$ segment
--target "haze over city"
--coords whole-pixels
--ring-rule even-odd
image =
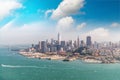
[[[64,40],[76,40],[79,35],[80,40],[85,40],[87,36],[91,36],[93,41],[99,41],[97,42],[106,41],[114,41],[112,42],[120,41],[120,36],[119,38],[120,32],[120,9],[119,11],[120,5],[120,1],[118,0],[93,0],[95,1],[87,0],[38,0],[34,0],[36,1],[30,0],[0,0],[0,6],[1,4],[0,11],[0,44],[24,44],[35,43],[41,40],[51,39],[52,38],[57,39],[57,35],[58,31],[61,35],[61,39]]]

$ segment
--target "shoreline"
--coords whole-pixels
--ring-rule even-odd
[[[119,63],[120,61],[116,60],[115,59],[111,60],[108,61],[105,57],[106,56],[102,57],[104,56],[100,57],[102,56],[98,57],[90,56],[81,56],[83,55],[75,56],[63,56],[56,54],[53,55],[47,54],[36,52],[35,53],[29,52],[19,52],[20,55],[30,58],[36,58],[40,59],[53,60],[57,60],[68,61],[81,60],[84,62],[89,63],[97,63],[102,64],[107,63],[105,64],[115,63]]]
[[[51,60],[62,60],[66,57],[63,56],[57,55],[49,55],[41,53],[37,53],[25,52],[20,52],[18,53],[26,57],[31,58],[46,59]]]

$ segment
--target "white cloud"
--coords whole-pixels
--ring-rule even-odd
[[[106,41],[110,39],[110,33],[108,29],[102,28],[97,28],[95,29],[90,31],[86,33],[80,35],[84,38],[85,40],[86,36],[91,36],[92,38],[92,40],[97,41]]]
[[[21,8],[23,7],[21,3],[16,0],[0,0],[0,20],[1,20],[5,17],[12,14],[11,12],[16,9]]]
[[[63,17],[65,18],[61,18],[58,22],[56,28],[58,32],[64,32],[71,31],[74,24],[74,19],[71,17]]]
[[[70,16],[66,16],[68,17],[64,17],[58,20],[56,27],[56,31],[59,32],[67,34],[65,33],[71,33],[76,32],[74,33],[79,33],[79,31],[87,25],[85,22],[84,22],[78,25],[74,23],[76,23],[74,19]]]
[[[50,24],[49,27],[51,28],[48,28],[48,24],[47,26],[45,23],[38,22],[34,22],[29,24],[25,24],[22,26],[16,26],[14,25],[14,21],[12,21],[10,22],[4,26],[0,29],[0,44],[22,44],[35,43],[39,41],[40,40],[45,40],[52,37],[53,33],[52,33],[54,29],[50,27]]]
[[[68,17],[64,17],[58,20],[56,28],[56,31],[60,33],[62,36],[62,40],[76,40],[78,35],[80,35],[81,32],[78,31],[80,30],[87,25],[86,24],[85,22],[84,22],[76,26],[75,21],[72,17],[68,16],[70,17],[66,16]]]
[[[67,16],[77,13],[84,5],[84,0],[63,0],[58,6],[56,10],[54,10],[51,16],[52,19],[57,19]]]
[[[120,27],[120,24],[116,22],[115,22],[111,24],[111,27]]]
[[[118,36],[120,36],[120,32],[114,32],[110,34],[112,35],[111,36],[110,40],[116,42],[120,41],[120,37]]]
[[[80,30],[86,26],[86,23],[84,22],[80,24],[78,25],[77,25],[76,29],[79,30]]]
[[[92,35],[95,36],[98,37],[96,36],[101,37],[105,37],[109,35],[109,33],[108,29],[102,28],[99,28],[95,29],[89,32],[91,36]]]

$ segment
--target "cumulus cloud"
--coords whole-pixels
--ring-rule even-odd
[[[94,41],[106,41],[110,39],[110,33],[108,29],[103,28],[99,27],[100,28],[97,28],[86,33],[80,35],[85,38],[87,36],[91,36]]]
[[[58,32],[62,35],[62,39],[65,40],[76,40],[78,35],[80,35],[80,32],[78,31],[82,30],[82,28],[86,26],[86,23],[84,22],[78,25],[75,24],[75,20],[70,16],[66,16],[68,17],[64,17],[58,20],[56,27],[56,31]]]
[[[54,10],[51,16],[52,19],[57,19],[67,16],[77,13],[84,5],[84,0],[63,0],[58,6],[56,10]]]
[[[64,17],[58,20],[56,28],[57,32],[65,32],[65,33],[69,32],[73,33],[71,32],[77,32],[81,30],[82,30],[82,27],[83,29],[86,25],[86,23],[84,22],[80,24],[79,25],[75,24],[75,20],[73,18],[69,16],[70,17],[66,16],[68,17]]]
[[[71,31],[74,24],[74,19],[71,17],[63,17],[65,18],[61,18],[57,23],[56,30],[59,32],[64,32]]]
[[[86,23],[84,22],[80,24],[78,25],[77,25],[76,29],[79,30],[80,30],[86,26]]]
[[[16,0],[0,0],[0,20],[1,20],[5,17],[12,14],[11,12],[14,10],[19,9],[17,8],[22,8],[23,7],[21,3]]]
[[[35,43],[39,41],[40,40],[44,40],[48,38],[51,38],[53,30],[52,28],[49,29],[46,24],[39,22],[34,22],[29,24],[25,24],[21,26],[16,26],[14,25],[14,21],[10,21],[9,23],[4,26],[0,29],[0,44],[24,44]]]
[[[102,28],[98,28],[96,29],[95,29],[89,32],[90,34],[91,35],[101,37],[105,37],[109,35],[109,33],[108,29]]]
[[[111,27],[120,27],[120,24],[116,22],[115,22],[111,24]]]

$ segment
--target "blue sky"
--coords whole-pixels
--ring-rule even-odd
[[[60,32],[64,40],[69,39],[71,39],[71,37],[65,37],[70,35],[75,39],[78,35],[82,38],[80,39],[85,39],[86,35],[90,35],[92,36],[94,40],[101,41],[107,41],[108,37],[110,41],[119,41],[118,34],[120,34],[119,29],[120,31],[120,0],[73,0],[75,1],[69,0],[0,0],[0,5],[1,3],[2,8],[0,8],[0,18],[0,33],[1,43],[8,43],[10,44],[9,40],[16,42],[16,43],[20,43],[24,42],[29,43],[40,40],[48,38],[56,38],[55,35],[58,32]],[[24,37],[24,39],[22,40],[17,40],[17,33],[19,37],[19,38]],[[110,35],[114,35],[117,39],[112,39],[110,36]],[[19,33],[20,30],[23,34],[20,35],[20,31]],[[30,37],[31,35],[31,38],[27,38],[25,37]],[[14,39],[10,39],[11,36]],[[35,32],[32,32],[32,28],[33,30]],[[94,38],[96,36],[99,38]],[[23,35],[26,34],[25,36]],[[43,36],[41,37],[38,36]],[[51,32],[51,36],[50,34]]]
[[[106,24],[114,22],[120,22],[120,0],[95,0],[93,1],[89,0],[85,0],[85,6],[80,10],[86,14],[77,15],[73,15],[74,18],[79,22],[86,21],[91,23],[95,22],[99,23]],[[25,0],[21,1],[23,0],[19,1],[21,2],[24,7],[25,8],[18,9],[14,11],[14,14],[17,15],[18,13],[18,16],[9,16],[5,17],[5,19],[3,19],[0,23],[2,27],[5,23],[6,23],[13,19],[18,18],[16,19],[17,23],[19,23],[20,21],[21,25],[27,23],[35,21],[44,20],[45,20],[44,16],[44,12],[47,10],[52,9],[56,9],[58,5],[59,5],[62,0],[46,0],[48,1],[44,0],[45,1],[37,0]],[[38,10],[41,10],[39,14],[38,11]]]

